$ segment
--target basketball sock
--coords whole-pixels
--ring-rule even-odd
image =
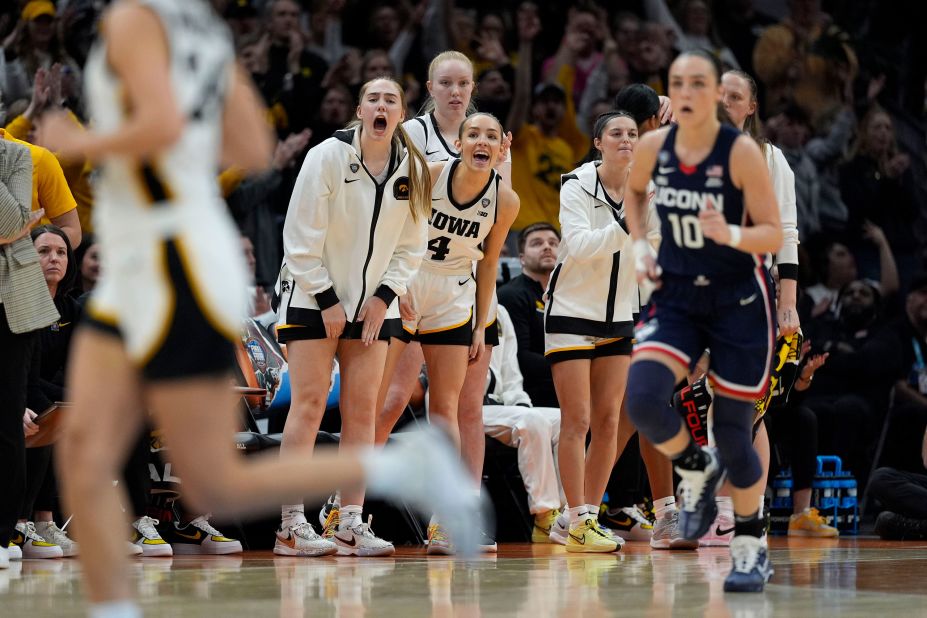
[[[568,509],[569,521],[571,526],[578,524],[584,519],[588,511],[588,507],[585,505],[581,505],[583,506],[573,507]]]
[[[362,520],[362,506],[356,505],[343,505],[339,512],[339,530],[348,530],[360,524]]]
[[[762,537],[765,527],[763,519],[758,512],[745,517],[735,514],[735,536],[747,535],[758,538]]]
[[[668,496],[663,498],[655,499],[653,502],[655,516],[658,518],[662,517],[668,510],[676,510],[675,501],[675,496]]]
[[[674,465],[675,466],[685,470],[700,471],[704,470],[708,463],[708,457],[702,449],[693,441],[689,437],[689,442],[684,450],[676,456],[671,458]]]
[[[591,504],[586,505],[587,513],[594,518],[598,517],[599,510],[599,506]]]
[[[281,528],[288,528],[307,522],[304,512],[304,504],[298,504],[296,505],[284,505],[282,508]]]

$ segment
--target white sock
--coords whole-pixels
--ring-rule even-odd
[[[659,518],[668,511],[676,509],[675,504],[675,496],[668,496],[653,501],[655,515]]]
[[[588,504],[584,506],[586,506],[587,510],[588,513],[595,518],[599,517],[598,516],[599,510],[599,506],[597,505]]]
[[[765,495],[761,494],[759,498],[759,503],[758,516],[762,518],[764,516],[765,502]]]
[[[578,524],[584,519],[588,512],[588,508],[585,504],[581,506],[567,509],[567,511],[571,527],[572,526]]]
[[[301,523],[306,523],[307,521],[304,512],[304,504],[298,504],[296,505],[284,505],[282,508],[281,528],[287,528],[295,526]]]
[[[346,505],[341,507],[339,514],[339,530],[346,530],[354,527],[360,524],[362,520],[362,506],[354,505]]]
[[[122,600],[124,601],[113,601],[94,604],[90,604],[89,613],[90,618],[142,618],[142,613],[138,605],[131,601]]]

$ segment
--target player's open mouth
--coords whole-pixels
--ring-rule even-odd
[[[484,163],[489,162],[490,156],[488,152],[482,151],[478,151],[474,153],[473,157],[476,162],[480,162]]]
[[[387,120],[385,116],[376,116],[373,123],[373,128],[378,131],[385,131],[387,127]]]
[[[689,106],[683,106],[680,108],[680,112],[685,113],[690,113],[693,111],[691,107]]]

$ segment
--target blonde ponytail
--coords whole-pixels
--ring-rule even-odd
[[[407,134],[402,124],[399,124],[393,137],[394,144],[405,147],[409,158],[409,181],[410,185],[409,200],[410,215],[416,223],[419,216],[430,217],[431,211],[431,191],[432,181],[429,167],[423,155]]]

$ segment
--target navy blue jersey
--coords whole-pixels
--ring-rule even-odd
[[[712,207],[722,213],[729,224],[745,225],[746,217],[742,192],[734,186],[730,176],[730,157],[734,142],[743,133],[731,127],[722,125],[712,150],[705,160],[693,167],[681,164],[674,149],[678,126],[673,125],[668,132],[652,174],[656,186],[655,203],[661,224],[662,240],[657,261],[665,273],[685,277],[714,277],[749,276],[758,264],[756,257],[703,237],[698,217],[699,211]]]

